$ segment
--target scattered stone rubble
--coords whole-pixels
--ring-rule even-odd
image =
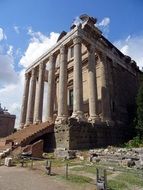
[[[96,163],[101,161],[108,162],[116,163],[123,166],[131,167],[135,167],[137,169],[143,169],[143,148],[129,148],[131,149],[123,148],[117,148],[109,146],[108,148],[104,149],[98,149],[90,150],[89,153],[89,160],[92,162],[96,162]]]
[[[74,150],[68,150],[65,148],[59,148],[55,149],[55,153],[54,151],[55,157],[60,158],[68,159],[72,159],[76,158],[76,152],[78,151]]]
[[[137,169],[143,169],[143,148],[118,148],[110,146],[108,148],[104,149],[95,149],[89,150],[86,154],[80,151],[76,150],[69,150],[61,148],[56,149],[55,152],[55,156],[59,158],[70,159],[78,158],[79,159],[82,161],[86,159],[88,156],[88,160],[91,162],[95,163],[104,162],[116,164],[127,167],[133,167]]]
[[[6,149],[1,151],[0,154],[0,159],[1,159],[9,155],[11,150],[12,149],[8,148]]]

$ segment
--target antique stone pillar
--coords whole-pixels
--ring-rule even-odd
[[[110,95],[108,81],[109,81],[108,77],[107,68],[108,70],[107,66],[106,57],[104,54],[100,54],[100,64],[101,84],[102,84],[101,91],[102,108],[102,120],[107,122],[110,121],[111,121],[111,110],[110,99]]]
[[[58,95],[59,93],[58,104],[58,116],[56,120],[56,123],[65,123],[67,120],[68,113],[67,108],[67,51],[65,47],[66,46],[61,46],[60,51],[60,65],[59,82],[59,91]]]
[[[53,55],[51,55],[49,59],[49,65],[50,69],[49,67],[48,78],[48,88],[47,103],[47,114],[46,119],[48,120],[53,118],[54,101],[55,91],[55,59]]]
[[[26,121],[26,125],[32,124],[33,123],[34,115],[34,107],[35,101],[36,87],[36,70],[37,69],[33,68],[31,73],[30,90],[28,103],[27,116]]]
[[[83,105],[83,89],[82,72],[82,60],[81,43],[82,41],[80,36],[75,36],[73,40],[74,46],[74,62],[73,79],[73,112],[72,117],[74,117],[78,119],[83,119],[83,113],[82,109]]]
[[[26,122],[27,107],[28,102],[29,88],[30,81],[30,77],[29,73],[26,73],[25,75],[25,79],[24,90],[22,104],[21,110],[20,123],[20,128],[23,128]]]
[[[98,103],[97,96],[97,88],[96,75],[96,71],[95,54],[95,47],[90,45],[90,46],[87,47],[88,53],[88,76],[89,92],[89,121],[93,123],[94,123],[99,120],[99,115],[98,117],[97,112],[98,106],[97,108]]]
[[[38,82],[37,95],[36,106],[35,115],[35,119],[36,123],[38,123],[42,122],[42,118],[43,106],[43,102],[44,86],[44,79],[45,69],[45,65],[43,62],[39,64],[39,71],[38,75],[39,74],[38,78]]]

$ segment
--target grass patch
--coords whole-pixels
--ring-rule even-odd
[[[132,173],[122,173],[120,174],[113,179],[108,181],[108,186],[110,190],[118,190],[118,189],[122,190],[126,190],[130,189],[128,190],[132,189],[133,186],[139,187],[143,187],[143,182],[142,177],[139,176],[139,175]]]
[[[111,190],[127,190],[128,188],[128,186],[125,182],[116,180],[109,180],[108,183],[108,188]]]
[[[84,167],[81,166],[72,168],[71,170],[76,171],[83,171],[87,173],[95,174],[96,176],[96,170],[97,168],[104,169],[106,169],[102,166],[103,167],[92,165],[94,166],[82,166]],[[108,170],[107,171],[107,175],[112,175],[110,174],[114,173]]]
[[[90,178],[85,176],[77,175],[70,174],[68,177],[68,178],[67,180],[65,175],[60,176],[60,178],[68,181],[68,182],[81,184],[90,183],[94,181]]]
[[[89,173],[96,174],[96,167],[94,166],[82,166],[84,167],[81,166],[77,167],[79,166],[73,168],[70,170],[77,171],[83,171]]]
[[[143,187],[143,180],[139,175],[130,173],[121,173],[123,174],[119,174],[116,178],[118,180],[122,181],[126,181],[128,183],[132,185],[136,185],[142,187]]]

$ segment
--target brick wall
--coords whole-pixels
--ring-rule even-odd
[[[0,138],[3,137],[5,137],[11,134],[11,132],[12,134],[14,130],[15,118],[16,118],[15,115],[12,115],[0,114]]]

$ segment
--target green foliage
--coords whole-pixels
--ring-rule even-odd
[[[137,147],[135,148],[139,147],[143,147],[143,141],[138,137],[140,136],[137,136],[135,137],[131,140],[129,142],[125,143],[125,146],[123,147],[130,148]]]

